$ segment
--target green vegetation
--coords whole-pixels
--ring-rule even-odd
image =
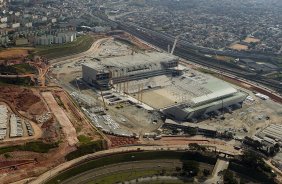
[[[282,68],[282,57],[277,57],[276,60],[276,64],[280,67]]]
[[[29,77],[21,78],[10,78],[0,77],[0,85],[5,85],[9,84],[16,85],[29,86],[33,86],[34,84]]]
[[[80,143],[83,144],[90,144],[92,139],[89,137],[84,135],[80,135],[77,137]]]
[[[66,108],[60,97],[61,96],[55,96],[55,99],[58,105],[64,109],[66,110]]]
[[[243,175],[264,183],[275,183],[274,181],[274,177],[276,176],[272,171],[270,167],[265,163],[261,156],[254,152],[250,151],[246,151],[242,157],[241,156],[241,160],[232,160],[229,165],[229,169]]]
[[[9,66],[1,65],[0,66],[0,73],[3,75],[19,75],[30,74],[34,74],[37,72],[36,68],[32,66],[27,63],[22,63],[24,64],[18,64]],[[34,85],[34,82],[31,81],[30,77],[26,77],[22,78],[18,77],[14,78],[2,77],[0,77],[0,84],[7,85],[5,84],[22,85],[27,86]]]
[[[13,157],[8,153],[5,153],[4,156],[6,159]]]
[[[278,73],[277,73],[267,76],[269,78],[275,79],[281,81],[282,81],[282,73],[280,72]]]
[[[36,51],[33,53],[47,58],[48,59],[53,59],[67,56],[80,53],[85,51],[89,49],[93,43],[95,38],[90,35],[83,35],[85,36],[78,37],[77,40],[71,43],[69,43],[61,45],[42,46],[36,48]]]
[[[95,181],[87,183],[90,184],[95,184],[97,183],[102,184],[117,183],[125,181],[129,181],[134,179],[142,177],[146,177],[153,176],[159,174],[160,171],[156,170],[142,170],[140,171],[137,170],[133,171],[128,171],[113,173],[114,174],[104,176],[100,178],[95,179]]]
[[[35,67],[30,65],[26,63],[22,63],[24,64],[18,64],[10,66],[14,68],[15,68],[18,74],[35,74],[37,71]]]
[[[203,73],[212,75],[216,75],[216,73],[207,69],[201,68],[197,68],[198,71]]]
[[[195,152],[187,152],[165,151],[155,151],[151,152],[150,151],[146,152],[140,152],[126,153],[107,156],[86,162],[87,163],[82,163],[76,167],[75,167],[60,174],[49,181],[47,183],[51,184],[56,183],[57,183],[58,180],[63,181],[71,177],[89,170],[103,166],[119,163],[133,161],[148,160],[169,159],[191,160],[195,160],[194,161],[207,163],[213,165],[216,163],[216,157],[213,157],[213,155],[203,155],[199,153]]]
[[[24,64],[17,64],[9,66],[1,65],[0,68],[0,73],[5,75],[6,74],[12,75],[29,74],[33,74],[37,72],[36,68],[32,66],[27,63],[22,63]]]
[[[197,176],[200,170],[199,167],[199,162],[194,161],[190,160],[186,161],[184,161],[182,167],[183,174],[186,176],[192,177]]]
[[[10,146],[6,147],[1,147],[0,150],[0,154],[4,154],[9,152],[18,151],[30,151],[42,153],[47,153],[50,149],[58,147],[58,143],[48,144],[38,141],[35,142],[30,142],[23,145]]]
[[[238,184],[238,182],[234,176],[233,172],[229,170],[224,170],[223,173],[224,173],[223,177],[224,181],[225,184]]]
[[[65,157],[67,160],[71,160],[82,156],[88,154],[93,153],[97,151],[101,151],[101,150],[105,149],[105,144],[104,140],[97,140],[99,141],[89,142],[90,143],[80,145],[77,149],[77,150],[74,151],[65,156]],[[83,140],[86,141],[85,137]]]
[[[39,141],[35,142],[29,142],[25,144],[20,147],[20,150],[26,151],[30,151],[42,153],[47,153],[50,149],[58,147],[58,143],[47,144]]]
[[[202,152],[206,151],[206,147],[203,146],[196,143],[190,143],[189,146],[190,149],[193,150],[200,151],[204,151]]]
[[[242,158],[242,162],[246,165],[252,168],[255,168],[265,172],[271,173],[271,169],[264,161],[261,156],[260,156],[254,152],[250,151],[246,151],[245,153],[244,151],[244,156]]]

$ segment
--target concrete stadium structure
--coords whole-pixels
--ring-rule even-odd
[[[168,54],[155,52],[150,53],[129,55],[125,56],[108,58],[82,65],[83,80],[92,85],[102,88],[108,88],[112,85],[124,82],[136,80],[161,75],[169,74],[176,75],[180,72],[174,67],[178,67],[178,58],[174,56]]]
[[[171,118],[178,120],[184,121],[186,120],[190,121],[194,119],[203,118],[208,117],[212,115],[220,115],[225,108],[228,111],[232,111],[233,107],[238,108],[242,106],[242,102],[247,98],[248,94],[237,90],[231,87],[223,86],[217,89],[206,95],[193,98],[187,101],[180,104],[175,104],[165,108],[161,111]]]
[[[102,88],[109,88],[117,86],[116,84],[123,83],[126,90],[118,90],[134,96],[139,96],[138,100],[164,113],[168,117],[180,121],[192,121],[199,118],[206,118],[212,115],[219,115],[221,111],[225,110],[232,111],[233,107],[240,108],[243,101],[249,95],[234,88],[227,83],[214,77],[206,75],[191,69],[179,65],[177,57],[165,53],[151,52],[152,53],[130,55],[126,56],[101,59],[103,60],[89,62],[82,65],[83,76],[83,80],[92,85]],[[125,83],[131,83],[126,87]],[[142,87],[140,90],[140,83]]]

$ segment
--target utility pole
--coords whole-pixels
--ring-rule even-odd
[[[103,95],[102,90],[100,90],[100,92],[102,99],[105,111],[106,110],[108,110],[108,107],[107,109],[106,105]]]

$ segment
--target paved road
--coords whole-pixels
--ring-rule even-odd
[[[94,169],[88,171],[81,174],[68,179],[68,180],[63,181],[62,184],[69,184],[86,183],[95,179],[101,176],[116,173],[122,171],[130,171],[134,172],[136,170],[151,170],[149,169],[156,170],[160,170],[164,168],[167,169],[172,169],[176,167],[176,166],[181,167],[182,163],[178,160],[152,160],[150,161],[141,161],[129,162],[117,164],[110,165],[105,167],[101,167]]]
[[[218,175],[219,173],[220,172],[228,168],[229,162],[229,161],[222,159],[219,158],[217,161],[212,173],[212,177],[204,182],[204,184],[210,184],[223,183],[223,182],[222,178]]]
[[[75,164],[80,163],[84,161],[88,161],[89,159],[93,159],[96,157],[103,156],[116,153],[120,153],[132,151],[137,151],[138,149],[143,150],[149,151],[166,150],[175,150],[173,151],[182,150],[186,150],[188,146],[182,145],[173,145],[169,146],[139,146],[123,147],[106,150],[101,151],[91,154],[86,155],[75,159],[64,163],[44,173],[38,177],[34,180],[30,182],[30,184],[34,184],[43,183],[49,179],[53,177],[59,173],[69,168]]]

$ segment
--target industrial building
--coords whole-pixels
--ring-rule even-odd
[[[258,137],[262,139],[268,139],[266,140],[272,139],[272,142],[278,142],[282,143],[282,134],[281,129],[282,131],[282,125],[276,124],[272,124],[270,125],[257,134],[255,135]]]
[[[23,135],[23,130],[22,126],[21,119],[14,114],[12,114],[10,118],[10,135],[11,139],[13,137],[22,137]]]
[[[6,106],[4,105],[0,105],[0,140],[4,139],[6,136],[7,131],[8,115],[8,110]]]
[[[106,58],[99,61],[88,63],[83,64],[82,66],[83,80],[92,85],[102,88],[108,88],[112,85],[124,82],[143,79],[156,76],[169,74],[170,75],[178,75],[180,71],[175,68],[178,66],[178,58],[174,56],[164,53],[152,52],[144,54],[141,53],[137,54],[118,57]]]

